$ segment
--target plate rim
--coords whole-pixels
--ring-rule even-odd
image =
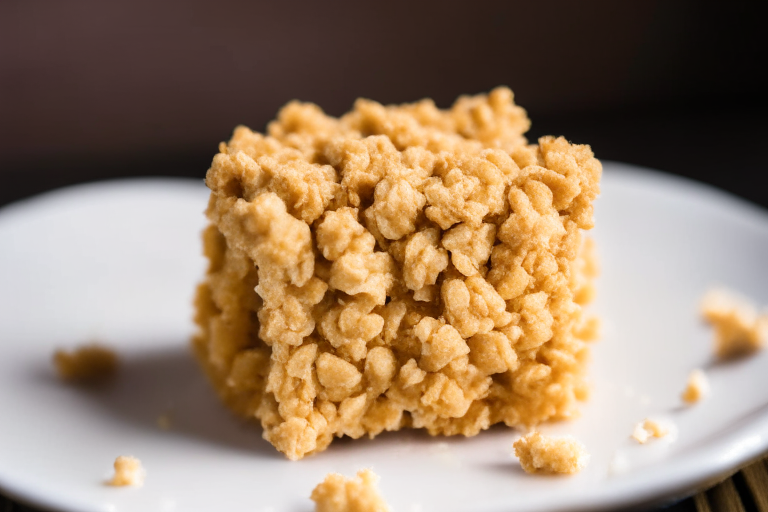
[[[577,504],[566,496],[544,505],[537,501],[522,510],[537,511],[570,512],[640,506],[666,502],[687,497],[768,453],[768,403],[734,420],[719,438],[701,447],[677,454],[674,459],[635,470],[631,474],[616,476],[609,484],[596,487],[588,494],[580,496]],[[658,189],[660,184],[667,183],[695,200],[710,203],[713,199],[720,203],[717,208],[731,211],[768,232],[768,209],[734,194],[694,179],[674,175],[652,168],[602,159],[604,176],[617,176],[626,183],[645,183],[650,187]],[[160,183],[173,186],[200,187],[202,180],[192,178],[156,176],[119,178],[82,183],[48,191],[0,206],[0,222],[33,208],[42,201],[65,200],[71,194],[94,190],[112,189],[122,184],[137,186]],[[102,510],[96,503],[61,502],[56,500],[61,495],[50,495],[39,487],[16,477],[0,465],[0,492],[8,499],[43,510],[66,512],[88,512]],[[482,503],[482,510],[489,512],[502,512],[515,506],[508,496],[500,496]],[[698,467],[699,471],[691,471],[690,467]]]

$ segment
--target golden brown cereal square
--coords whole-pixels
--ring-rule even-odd
[[[486,95],[459,98],[449,110],[439,110],[430,99],[393,107],[359,99],[349,113],[335,119],[315,105],[293,102],[285,106],[263,135],[239,126],[228,143],[222,143],[205,180],[211,191],[203,246],[210,266],[197,294],[195,352],[223,400],[239,414],[260,421],[266,439],[293,460],[325,449],[335,436],[362,437],[407,427],[426,429],[431,435],[474,435],[498,422],[520,427],[575,416],[578,401],[585,397],[584,366],[595,325],[582,310],[593,295],[591,282],[596,272],[592,244],[580,234],[593,226],[592,202],[598,194],[601,166],[588,146],[569,144],[564,138],[544,137],[531,146],[523,136],[530,123],[524,110],[514,104],[511,90],[499,87]]]

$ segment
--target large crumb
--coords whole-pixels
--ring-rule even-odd
[[[118,358],[114,351],[101,345],[92,344],[76,348],[71,351],[57,350],[54,355],[54,363],[58,376],[65,381],[81,383],[90,383],[109,379],[115,374],[118,364]]]
[[[529,473],[550,473],[575,474],[585,468],[589,459],[589,455],[583,445],[572,436],[555,437],[545,436],[538,432],[532,432],[517,440],[514,444],[515,455],[519,458],[522,468]]]
[[[685,388],[681,395],[682,400],[688,404],[694,404],[707,397],[710,390],[709,382],[704,372],[700,369],[695,369],[690,374]]]
[[[641,444],[646,443],[650,437],[660,438],[667,436],[669,432],[669,428],[659,421],[647,418],[642,422],[637,424],[634,429],[631,437]]]
[[[146,473],[139,459],[131,456],[118,456],[114,463],[114,476],[108,483],[113,486],[139,486],[143,485]]]
[[[311,494],[311,498],[316,504],[315,508],[316,512],[389,512],[390,509],[379,493],[377,487],[378,476],[369,469],[365,469],[358,472],[355,478],[347,479],[342,475],[335,473],[328,474],[323,482],[317,485]]]
[[[601,167],[588,146],[569,144],[564,138],[544,137],[530,146],[523,135],[530,124],[524,110],[514,104],[510,90],[500,87],[487,95],[459,98],[450,110],[438,110],[430,99],[398,107],[358,99],[352,111],[338,119],[326,115],[316,105],[293,102],[285,106],[263,135],[240,126],[216,156],[205,180],[211,191],[207,214],[211,223],[202,236],[210,267],[197,293],[195,352],[223,400],[243,417],[260,419],[267,440],[293,460],[325,449],[334,437],[374,435],[406,427],[425,428],[431,434],[472,436],[498,422],[517,427],[573,417],[587,392],[584,376],[589,342],[598,332],[582,308],[594,295],[592,282],[597,272],[593,246],[581,234],[593,226],[592,203],[598,193]]]
[[[707,293],[702,300],[701,311],[703,318],[712,325],[715,331],[715,354],[720,359],[726,359],[756,352],[762,348],[768,335],[768,315],[758,315],[756,308],[749,300],[735,293],[726,290],[716,289]]]

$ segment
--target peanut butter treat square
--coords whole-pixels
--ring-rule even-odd
[[[118,456],[114,463],[114,475],[111,480],[107,482],[108,485],[120,487],[127,486],[134,486],[139,487],[143,485],[146,475],[145,471],[140,460],[132,456]]]
[[[596,273],[593,245],[581,235],[593,226],[592,202],[598,194],[601,166],[588,146],[571,144],[563,138],[545,137],[530,146],[523,135],[530,125],[524,110],[514,104],[511,90],[499,87],[486,95],[459,98],[449,110],[439,110],[431,100],[391,107],[360,99],[349,113],[334,119],[315,105],[291,101],[261,135],[239,126],[228,143],[222,143],[205,180],[211,192],[207,215],[211,223],[202,236],[210,268],[195,297],[199,331],[192,342],[197,356],[223,401],[238,414],[261,422],[264,437],[291,460],[324,450],[336,436],[362,437],[405,428],[423,428],[433,435],[474,435],[496,423],[531,427],[543,421],[572,418],[587,393],[584,377],[589,341],[595,337],[597,324],[582,309],[593,297],[592,280]]]

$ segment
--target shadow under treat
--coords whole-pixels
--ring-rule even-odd
[[[180,343],[177,348],[127,354],[120,357],[119,369],[113,380],[103,385],[87,387],[73,386],[72,390],[91,402],[103,412],[121,421],[162,434],[180,435],[260,456],[283,458],[267,441],[262,439],[260,426],[255,422],[247,422],[235,416],[220,403],[214,391],[186,345]],[[169,423],[163,428],[162,422]]]
[[[96,386],[67,385],[52,377],[50,367],[44,369],[44,378],[53,386],[66,386],[79,400],[88,401],[96,411],[122,423],[150,431],[155,435],[180,436],[234,450],[240,453],[285,460],[284,456],[261,437],[262,430],[257,421],[249,422],[236,416],[222,404],[186,344],[179,343],[173,348],[118,353],[119,367],[114,379]],[[377,446],[388,450],[407,451],[426,448],[425,456],[432,457],[448,456],[438,450],[440,446],[448,444],[454,445],[473,441],[462,436],[429,436],[425,430],[406,428],[396,432],[383,432],[374,439],[363,438],[356,440],[346,437],[336,438],[329,450],[313,455],[323,458],[329,455],[346,456]],[[507,435],[513,431],[502,425],[495,425],[481,435]],[[511,459],[509,463],[499,464],[499,470],[516,471],[520,467]],[[167,429],[161,424],[165,419],[168,423]]]

